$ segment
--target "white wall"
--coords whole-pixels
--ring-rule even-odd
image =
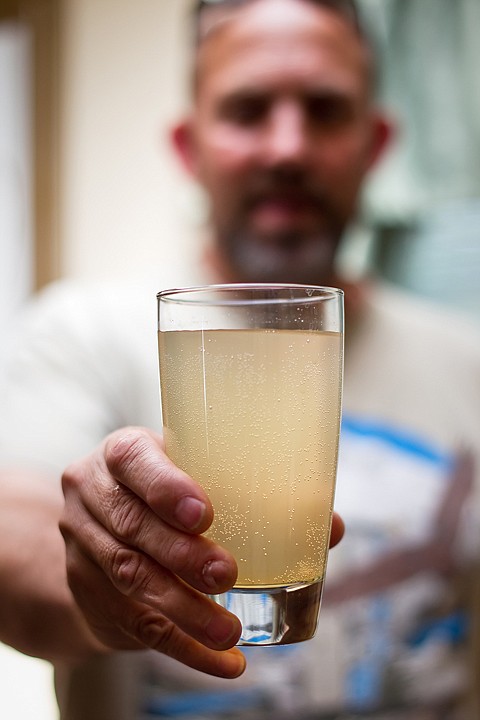
[[[168,146],[167,131],[170,123],[185,106],[186,88],[186,59],[188,0],[65,0],[62,49],[61,186],[61,234],[63,246],[63,272],[68,275],[87,277],[124,276],[140,273],[147,267],[184,249],[184,243],[191,235],[191,224],[187,215],[189,187]]]

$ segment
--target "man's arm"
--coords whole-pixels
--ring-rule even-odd
[[[102,650],[102,646],[90,631],[74,601],[66,581],[65,547],[57,525],[63,504],[60,483],[55,484],[29,470],[20,471],[3,469],[0,474],[0,640],[24,653],[53,661],[80,658]]]

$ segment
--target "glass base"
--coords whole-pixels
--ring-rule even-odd
[[[273,588],[235,588],[224,594],[210,596],[220,605],[236,615],[240,619],[243,629],[242,634],[237,644],[254,646],[290,644],[310,639],[315,635],[323,586],[323,579],[312,583]]]

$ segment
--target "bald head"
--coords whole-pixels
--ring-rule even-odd
[[[226,17],[232,10],[234,11],[249,2],[259,1],[257,0],[199,0],[196,4],[194,10],[194,29],[196,44],[200,44],[216,24]],[[363,35],[363,30],[361,26],[355,0],[302,0],[309,3],[328,9],[343,17],[345,21],[352,25],[352,26],[359,35]]]
[[[311,13],[317,11],[330,13],[351,29],[350,45],[362,54],[367,88],[372,89],[375,83],[375,75],[374,60],[371,46],[361,25],[354,0],[227,0],[227,2],[200,3],[196,9],[194,22],[195,50],[193,69],[194,91],[196,91],[203,72],[203,55],[210,39],[233,23],[241,21],[244,16],[259,20],[261,25],[262,16],[269,12],[270,17],[272,8],[277,19],[292,19],[295,23],[295,14],[302,6],[310,6]]]

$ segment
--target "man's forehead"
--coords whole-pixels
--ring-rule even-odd
[[[308,3],[289,0],[265,0],[261,2],[252,3],[219,17],[208,36],[202,41],[197,58],[197,82],[203,83],[214,78],[219,90],[223,84],[226,92],[235,83],[246,84],[250,81],[267,79],[282,67],[286,84],[289,78],[299,81],[303,73],[306,79],[315,76],[318,86],[327,81],[331,73],[336,72],[332,82],[337,81],[343,76],[343,83],[352,84],[364,72],[367,62],[364,48],[352,28],[340,17],[331,11]]]

